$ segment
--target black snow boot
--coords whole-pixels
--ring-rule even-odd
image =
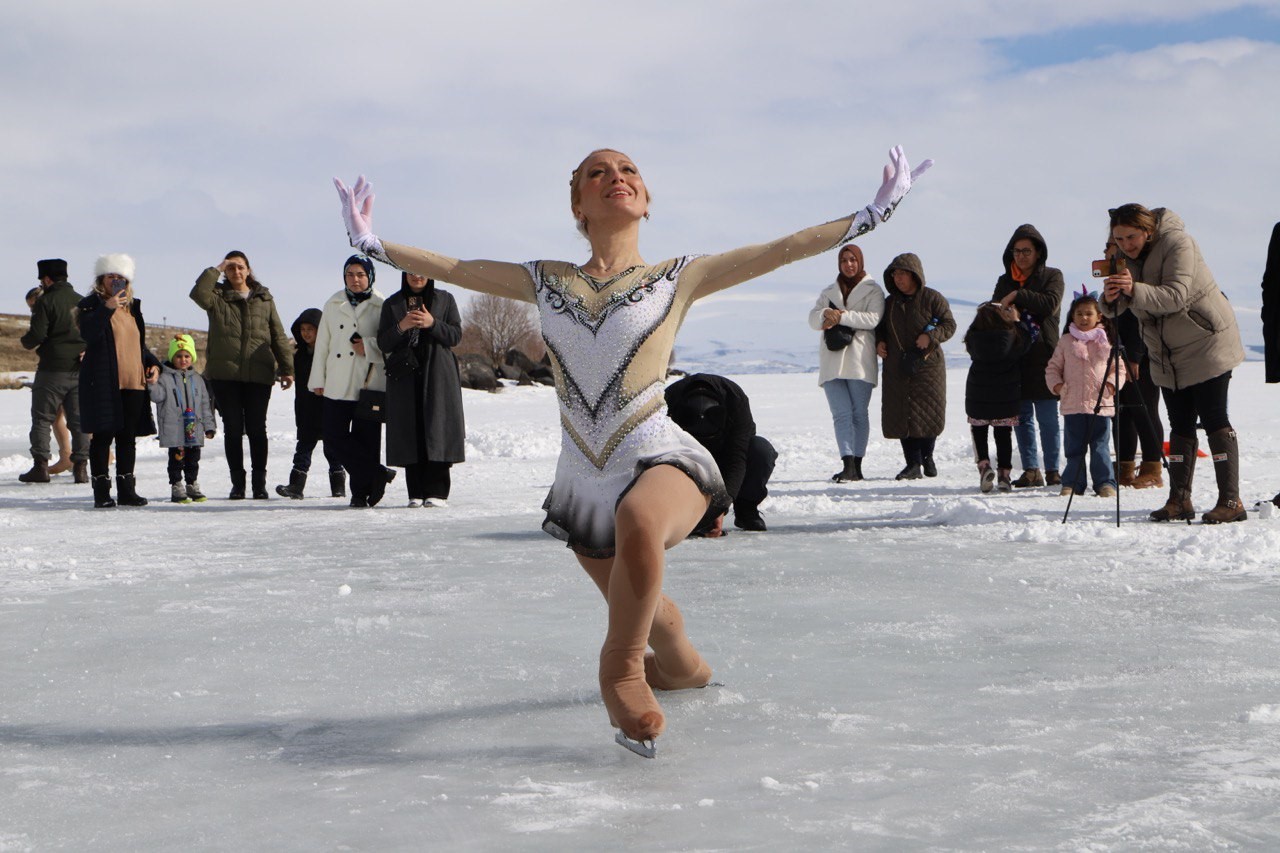
[[[252,484],[252,497],[257,500],[265,500],[269,499],[269,494],[266,485],[266,470],[254,470],[252,473],[251,486]]]
[[[291,471],[288,485],[277,485],[275,491],[279,496],[294,499],[304,499],[304,490],[307,479],[307,473],[295,468]]]
[[[331,497],[343,498],[347,496],[346,485],[346,475],[343,469],[329,471],[329,480],[331,492]]]
[[[1195,518],[1195,512],[1191,500],[1192,488],[1198,443],[1195,437],[1186,437],[1171,433],[1169,437],[1169,452],[1166,458],[1168,467],[1170,491],[1165,505],[1150,514],[1150,520],[1158,522],[1175,521],[1184,521],[1189,522]]]
[[[232,487],[228,497],[229,500],[244,500],[246,496],[245,484],[246,482],[246,472],[242,469],[230,472]]]
[[[116,502],[111,495],[110,479],[108,475],[95,475],[92,479],[92,486],[94,497],[94,504],[95,508],[109,508],[116,507]]]
[[[854,476],[855,468],[855,457],[851,455],[846,456],[842,456],[843,468],[831,477],[832,481],[839,483],[847,482],[862,478]]]
[[[140,507],[148,504],[147,499],[138,495],[135,488],[135,479],[133,474],[117,475],[117,486],[118,502],[120,506]]]
[[[923,478],[924,474],[919,463],[909,463],[895,476],[895,480],[913,480]]]
[[[1201,517],[1204,524],[1214,524],[1247,520],[1247,513],[1240,499],[1239,492],[1239,452],[1236,432],[1229,427],[1216,431],[1208,436],[1208,442],[1213,461],[1219,494],[1216,506]]]

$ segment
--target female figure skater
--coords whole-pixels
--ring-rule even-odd
[[[683,256],[649,265],[638,249],[640,221],[647,218],[650,197],[636,164],[623,153],[609,149],[595,150],[570,174],[570,210],[592,249],[588,262],[536,261],[518,264],[479,260],[466,261],[378,239],[371,228],[372,188],[362,175],[351,188],[334,179],[352,246],[407,272],[478,291],[537,304],[556,383],[562,426],[562,448],[554,481],[545,503],[544,530],[567,543],[608,602],[608,626],[599,661],[599,687],[619,744],[647,758],[655,755],[654,739],[664,731],[665,719],[651,688],[670,690],[706,686],[712,671],[686,637],[679,608],[661,592],[665,550],[682,541],[712,506],[723,512],[730,504],[715,461],[699,443],[669,420],[664,403],[665,374],[677,330],[692,302],[800,259],[843,245],[887,221],[916,178],[933,164],[928,160],[913,173],[900,147],[894,148],[875,201],[855,214],[766,243],[709,256]]]

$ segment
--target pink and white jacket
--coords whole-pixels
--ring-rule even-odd
[[[1059,394],[1060,410],[1063,415],[1078,414],[1091,414],[1098,402],[1099,389],[1105,381],[1115,387],[1111,391],[1103,391],[1099,415],[1110,417],[1115,414],[1114,401],[1115,393],[1126,381],[1126,371],[1123,360],[1119,360],[1119,378],[1117,382],[1115,362],[1107,369],[1111,347],[1105,332],[1100,326],[1087,333],[1079,331],[1073,322],[1066,333],[1061,337],[1045,371],[1046,382],[1050,390],[1062,382]]]

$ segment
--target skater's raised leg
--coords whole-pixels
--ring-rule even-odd
[[[645,679],[652,689],[673,690],[705,687],[710,681],[713,672],[685,634],[683,617],[677,605],[665,594],[661,594],[647,643],[653,651],[646,654],[644,659]],[[594,559],[579,556],[579,560],[607,601],[609,580],[613,558]]]

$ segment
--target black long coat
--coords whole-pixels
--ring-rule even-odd
[[[1280,222],[1273,229],[1268,251],[1265,269],[1262,281],[1262,307],[1261,311],[1263,330],[1265,365],[1265,380],[1268,384],[1280,382]]]
[[[1008,242],[1002,257],[1005,272],[998,278],[992,297],[993,301],[1000,301],[1011,292],[1017,291],[1013,304],[1017,307],[1025,320],[1030,320],[1039,325],[1039,336],[1031,345],[1021,360],[1022,374],[1022,399],[1031,401],[1055,399],[1045,380],[1045,370],[1056,348],[1062,324],[1061,314],[1065,288],[1063,276],[1059,269],[1046,266],[1047,245],[1041,234],[1033,225],[1023,224],[1016,229]],[[1010,271],[1013,260],[1013,245],[1020,239],[1029,239],[1038,248],[1038,265],[1021,286],[1013,278]]]
[[[86,433],[117,433],[124,425],[123,403],[119,387],[118,360],[111,322],[112,310],[107,308],[98,294],[94,291],[82,299],[77,307],[77,322],[86,347],[80,366],[78,393],[80,410],[80,429]],[[160,361],[145,347],[146,333],[139,299],[131,300],[129,309],[139,331],[139,356],[144,368],[160,366]],[[156,428],[147,405],[148,416],[139,421],[137,436],[156,434]]]
[[[432,287],[427,308],[436,320],[430,329],[419,329],[418,343],[414,350],[419,362],[418,370],[402,376],[386,378],[386,461],[388,465],[400,467],[426,461],[457,463],[465,460],[465,426],[458,364],[452,349],[461,339],[461,317],[453,295]],[[399,331],[398,324],[408,312],[403,288],[383,302],[377,340],[385,359],[392,360],[392,353],[410,346],[411,333]],[[420,389],[422,410],[417,409]]]

